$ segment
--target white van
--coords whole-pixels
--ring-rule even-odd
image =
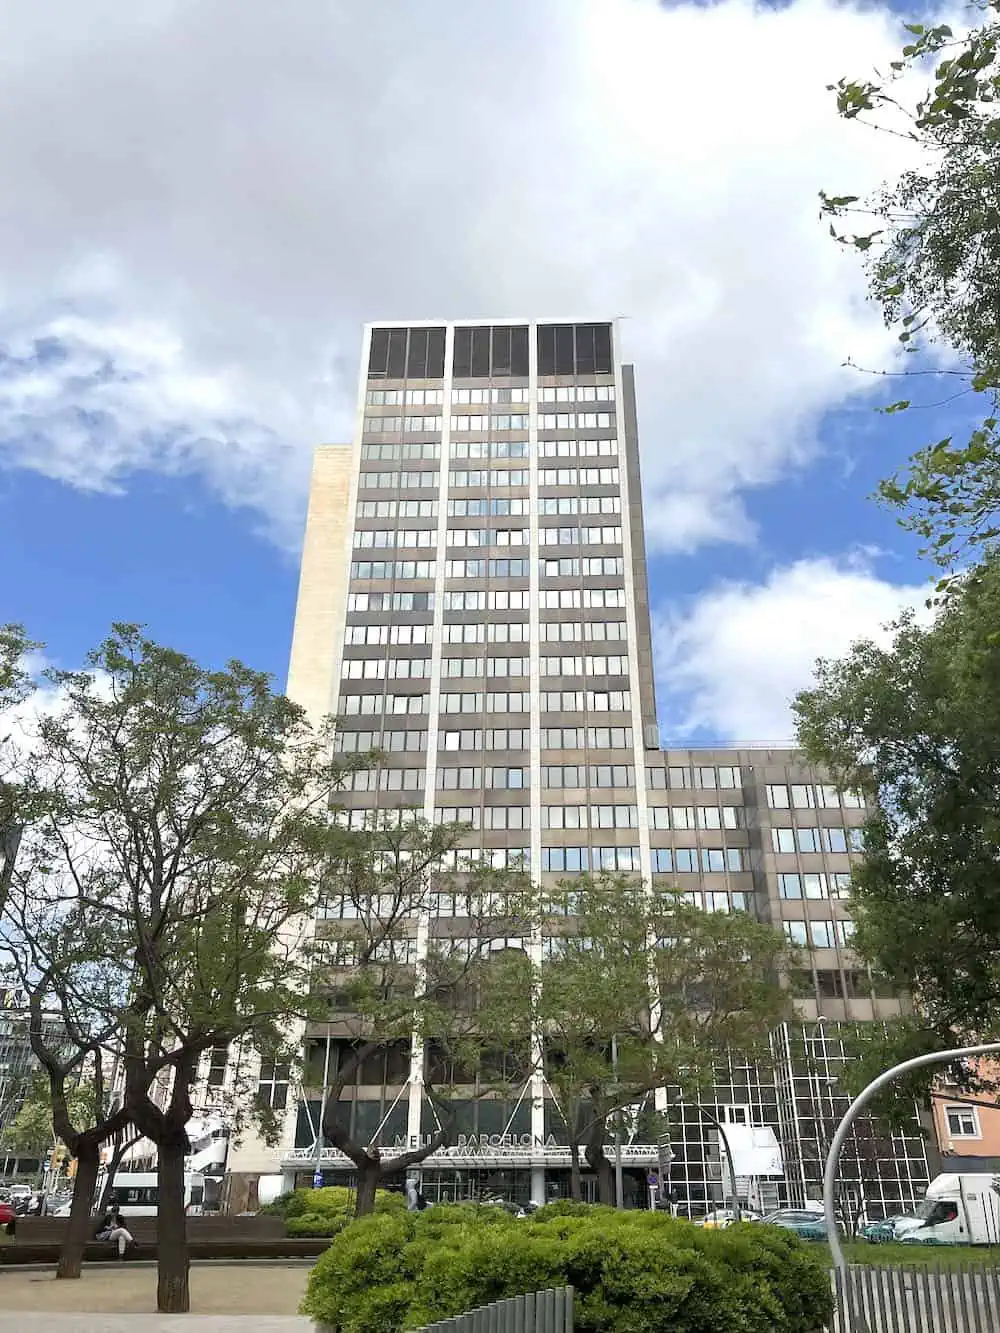
[[[113,1179],[112,1192],[127,1221],[128,1217],[156,1216],[158,1209],[158,1180],[156,1172],[138,1172],[118,1171]],[[201,1215],[204,1209],[205,1179],[201,1173],[184,1173],[184,1194],[185,1210],[189,1216]],[[103,1197],[106,1175],[103,1167],[99,1173],[95,1195],[95,1208]],[[55,1211],[57,1216],[69,1214],[71,1200]]]
[[[977,1245],[1000,1243],[1000,1177],[992,1174],[940,1174],[929,1184],[925,1198],[916,1209],[915,1215],[897,1219],[893,1227],[895,1239],[908,1243]]]

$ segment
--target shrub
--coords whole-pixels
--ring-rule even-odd
[[[824,1259],[788,1233],[756,1225],[706,1231],[664,1214],[558,1205],[540,1209],[532,1218],[518,1221],[496,1207],[438,1206],[421,1213],[397,1212],[363,1219],[345,1227],[313,1268],[301,1311],[340,1333],[401,1333],[509,1296],[570,1283],[577,1290],[575,1325],[580,1333],[755,1333],[819,1333],[832,1315],[832,1296]]]
[[[316,1188],[303,1188],[282,1196],[264,1210],[285,1217],[288,1236],[334,1236],[344,1228],[352,1217],[354,1202],[353,1191],[341,1186]],[[377,1191],[375,1203],[376,1215],[405,1210],[405,1197],[399,1192]]]

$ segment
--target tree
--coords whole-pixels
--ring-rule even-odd
[[[910,461],[908,474],[882,483],[881,496],[901,513],[902,522],[927,540],[929,552],[944,566],[953,562],[967,546],[987,547],[1000,536],[1000,438],[997,425],[1000,388],[1000,115],[997,111],[1000,77],[997,55],[1000,27],[994,16],[1000,0],[978,0],[969,7],[987,19],[958,38],[947,25],[906,24],[909,39],[885,77],[859,81],[840,80],[835,89],[839,114],[881,132],[902,136],[916,146],[921,162],[869,201],[854,195],[822,196],[823,211],[836,218],[861,214],[866,220],[862,232],[832,233],[865,256],[871,293],[914,362],[908,376],[927,376],[950,385],[945,400],[967,397],[981,421],[967,439],[948,437],[919,450]],[[892,411],[933,404],[913,403],[908,396],[884,410]],[[931,87],[924,86],[926,62],[936,61]],[[946,368],[933,344],[949,348]],[[980,409],[973,406],[977,397],[987,400]]]
[[[29,696],[33,688],[33,682],[25,664],[27,654],[40,646],[29,639],[23,627],[16,624],[0,625],[0,910],[9,887],[20,841],[25,814],[20,786],[15,777],[18,755],[9,733],[5,717],[17,705]]]
[[[31,827],[38,865],[47,871],[46,903],[56,927],[70,925],[79,942],[74,953],[58,954],[50,975],[84,1012],[106,1016],[115,1030],[101,1034],[100,1049],[117,1048],[124,1068],[123,1116],[156,1145],[158,1162],[158,1308],[179,1313],[189,1308],[183,1177],[193,1089],[204,1052],[238,1040],[265,1052],[283,1051],[289,1030],[309,1006],[306,951],[323,872],[341,836],[329,806],[347,765],[333,758],[330,736],[309,729],[301,709],[272,690],[269,678],[238,663],[213,672],[143,636],[138,627],[118,624],[81,672],[47,672],[64,703],[40,719],[34,769],[36,785],[48,795],[44,813]]]
[[[650,889],[626,876],[606,874],[566,881],[541,904],[549,941],[533,989],[535,1022],[544,1039],[547,1078],[562,1106],[569,1136],[573,1197],[579,1196],[579,1148],[597,1175],[601,1202],[613,1202],[612,1171],[604,1149],[613,1117],[661,1088],[675,1101],[695,1100],[712,1089],[716,1064],[730,1050],[765,1054],[769,1032],[791,1013],[791,995],[780,985],[779,970],[787,955],[787,943],[779,932],[743,913],[707,913],[688,904],[676,889]]]
[[[55,1147],[63,1142],[54,1127],[52,1107],[47,1078],[36,1076],[30,1080],[20,1108],[4,1133],[2,1145],[6,1151],[23,1156],[42,1158]],[[83,1120],[93,1115],[93,1100],[91,1090],[82,1084],[77,1084],[66,1091],[67,1107],[71,1120]]]
[[[523,946],[535,927],[534,899],[526,876],[518,870],[497,871],[473,854],[458,852],[465,825],[429,825],[409,812],[376,816],[370,828],[352,834],[341,858],[330,868],[327,929],[317,942],[316,971],[319,986],[326,986],[338,1037],[337,1062],[324,1093],[323,1137],[352,1161],[357,1173],[356,1216],[371,1213],[381,1179],[417,1165],[450,1142],[456,1129],[452,1103],[458,1087],[465,1098],[493,1093],[499,1085],[489,1057],[499,1047],[526,1054],[531,1048],[530,1010],[506,1005],[509,992],[525,993],[530,984],[530,967]],[[438,1129],[393,1157],[383,1159],[380,1147],[351,1133],[349,1093],[367,1062],[393,1047],[414,1053],[407,1062],[434,1108]],[[462,859],[457,874],[447,870],[458,854]],[[420,950],[417,937],[426,934],[426,945]]]
[[[843,660],[819,662],[814,687],[801,693],[794,703],[800,740],[810,760],[827,768],[841,787],[865,787],[871,799],[864,831],[865,852],[852,877],[853,949],[913,999],[916,1015],[892,1024],[888,1047],[874,1031],[866,1048],[866,1068],[873,1069],[925,1050],[992,1038],[998,1031],[1000,980],[995,961],[1000,944],[1000,886],[996,871],[1000,848],[1000,561],[994,555],[960,582],[931,625],[921,625],[911,612],[895,622],[891,647],[859,642]],[[907,1096],[925,1086],[932,1073],[907,1084]]]

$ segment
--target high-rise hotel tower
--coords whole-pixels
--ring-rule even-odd
[[[864,814],[857,796],[838,792],[787,749],[660,750],[657,730],[633,369],[622,362],[614,323],[496,322],[377,324],[365,328],[354,443],[320,448],[315,458],[288,689],[315,719],[336,713],[345,749],[379,748],[386,757],[344,797],[351,810],[414,805],[430,820],[468,822],[499,865],[522,857],[536,882],[603,867],[676,884],[707,911],[750,910],[806,946],[813,995],[800,1004],[803,1025],[775,1032],[773,1068],[752,1068],[735,1052],[720,1076],[714,1112],[734,1126],[771,1128],[781,1149],[781,1172],[740,1186],[761,1203],[816,1197],[821,1156],[842,1099],[834,1084],[842,1052],[838,1023],[889,1016],[899,1008],[852,958],[844,896]],[[470,1101],[463,1143],[424,1165],[424,1190],[432,1197],[454,1197],[486,1188],[524,1199],[561,1193],[569,1174],[557,1116],[533,1091],[519,1106]],[[422,1127],[421,1088],[408,1059],[385,1053],[359,1076],[352,1113],[359,1136],[378,1131],[387,1151]],[[677,1113],[672,1183],[695,1212],[720,1195],[716,1133],[694,1107]],[[889,1207],[908,1203],[928,1178],[923,1143],[917,1135],[858,1148],[858,1178]],[[264,1068],[260,1094],[288,1113],[279,1170],[310,1175],[320,1090],[290,1088],[286,1070]],[[655,1148],[633,1142],[624,1150],[634,1198],[642,1202]],[[323,1169],[346,1173],[348,1162],[327,1148]],[[305,1037],[314,1048],[329,1035],[318,1028]]]

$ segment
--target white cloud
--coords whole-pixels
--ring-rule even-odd
[[[720,741],[789,741],[795,736],[789,705],[794,695],[811,683],[817,658],[843,656],[858,639],[888,640],[882,628],[906,608],[917,608],[923,616],[931,584],[901,585],[882,580],[875,572],[868,552],[840,560],[825,558],[804,559],[772,571],[765,583],[722,582],[694,599],[687,607],[662,607],[654,616],[654,644],[658,675],[658,699],[664,743],[679,742],[696,731],[704,730]]]
[[[203,475],[227,502],[254,506],[281,540],[296,539],[312,444],[344,436],[353,417],[360,326],[366,319],[523,313],[541,317],[623,315],[626,351],[637,363],[650,544],[676,548],[751,536],[740,492],[771,481],[815,452],[818,415],[864,386],[840,365],[849,353],[872,365],[890,356],[889,340],[864,296],[857,260],[837,250],[816,215],[819,188],[864,190],[890,171],[899,143],[839,122],[825,84],[888,59],[898,20],[873,8],[807,0],[772,8],[738,0],[664,7],[653,0],[389,0],[367,5],[332,0],[234,7],[228,0],[148,0],[143,4],[39,0],[0,9],[0,117],[18,130],[0,138],[2,292],[6,296],[0,343],[23,355],[39,336],[62,340],[64,360],[0,364],[0,458],[85,487],[120,487],[136,469]]]

